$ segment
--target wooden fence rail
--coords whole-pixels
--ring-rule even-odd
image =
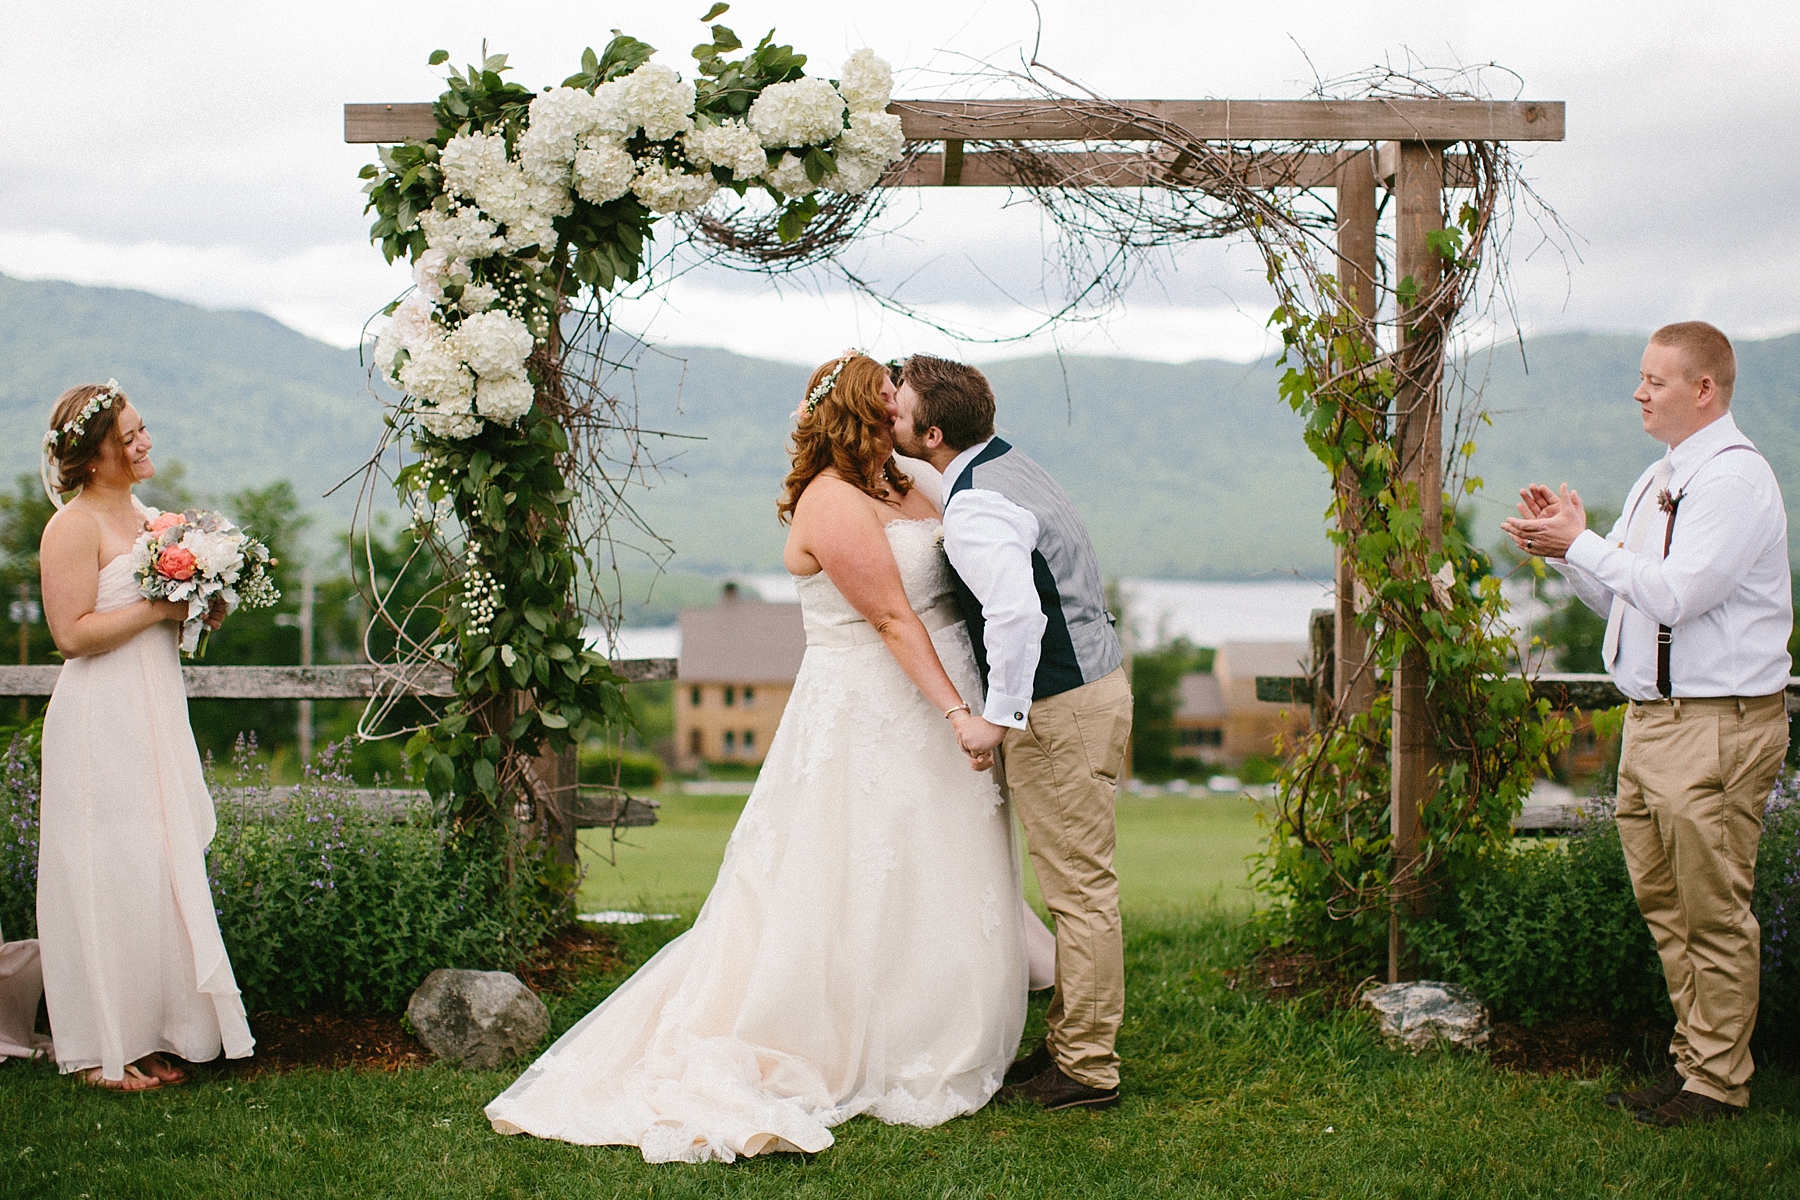
[[[1628,701],[1609,675],[1581,673],[1542,673],[1532,681],[1534,691],[1549,698],[1554,708],[1561,709],[1594,710],[1613,708]],[[1310,676],[1256,676],[1256,698],[1261,701],[1313,705],[1315,697],[1314,682]],[[1791,677],[1786,689],[1787,703],[1790,712],[1800,709],[1800,677]]]

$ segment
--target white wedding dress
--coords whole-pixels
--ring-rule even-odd
[[[486,1110],[494,1129],[586,1144],[637,1144],[648,1162],[724,1160],[776,1150],[816,1152],[832,1144],[830,1128],[862,1112],[890,1123],[931,1126],[981,1108],[997,1088],[1020,1040],[1027,994],[1027,918],[1047,950],[1050,935],[1021,902],[1020,864],[1010,814],[989,774],[971,771],[943,714],[921,695],[874,632],[823,573],[796,580],[809,641],[792,695],[699,919],[549,1049]],[[980,687],[967,633],[957,614],[935,521],[900,521],[886,526],[909,601],[923,617],[944,667],[963,695],[979,705]]]
[[[161,621],[110,652],[71,659],[62,668],[45,715],[42,748],[42,798],[37,910],[43,981],[56,1058],[63,1073],[98,1066],[109,1081],[123,1079],[125,1065],[156,1051],[197,1062],[249,1056],[254,1043],[217,923],[204,855],[215,829],[215,817],[189,720],[174,623]],[[115,611],[142,599],[127,553],[100,568],[95,612]]]

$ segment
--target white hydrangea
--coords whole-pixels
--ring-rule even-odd
[[[886,109],[892,94],[893,74],[889,64],[866,47],[854,52],[841,68],[838,90],[853,114],[860,112],[878,112]]]
[[[848,128],[832,147],[838,171],[827,176],[824,182],[831,190],[850,195],[862,194],[876,182],[888,165],[902,157],[905,141],[899,117],[881,111],[863,110],[851,112]]]
[[[827,143],[842,133],[846,107],[844,99],[825,79],[805,78],[768,86],[751,105],[747,120],[765,148],[801,146]]]
[[[632,116],[631,107],[634,91],[623,78],[600,85],[593,94],[592,125],[582,141],[606,140],[620,145],[638,130],[639,124]]]
[[[392,316],[389,324],[377,340],[374,356],[375,363],[389,380],[398,382],[394,367],[394,360],[401,350],[413,353],[440,340],[441,330],[433,323],[433,305],[422,295],[414,294],[401,303]]]
[[[626,114],[634,127],[641,127],[647,139],[654,141],[666,140],[691,129],[696,95],[693,85],[682,81],[674,69],[655,63],[646,63],[621,81]]]
[[[484,418],[507,424],[515,422],[531,408],[534,398],[534,392],[529,380],[518,376],[498,376],[492,378],[484,377],[479,380],[475,397],[475,409]]]
[[[508,313],[496,311],[468,316],[450,338],[450,348],[475,374],[483,379],[522,375],[526,359],[533,349],[534,339],[523,322]]]
[[[457,307],[467,313],[480,313],[487,309],[499,296],[498,290],[490,285],[474,283],[465,286],[461,294]]]
[[[400,370],[399,381],[409,395],[447,411],[466,411],[473,395],[475,379],[446,339],[439,339],[410,352],[411,356]]]
[[[768,183],[788,198],[802,196],[816,188],[807,176],[802,159],[789,153],[783,154],[777,165],[766,172],[765,178]]]
[[[487,257],[502,250],[505,244],[495,236],[497,225],[472,206],[452,204],[447,212],[429,208],[420,214],[420,223],[430,248],[443,250],[453,257],[472,260]]]
[[[657,213],[673,213],[693,210],[703,205],[717,192],[719,185],[710,173],[694,174],[670,170],[658,159],[646,162],[631,185],[632,189],[648,208]]]
[[[730,170],[737,181],[748,182],[761,176],[767,168],[766,153],[758,136],[743,121],[729,120],[722,123],[696,129],[683,137],[683,147],[689,159],[699,167],[723,166]]]
[[[445,249],[426,249],[415,263],[412,275],[417,291],[427,299],[435,303],[443,298],[443,282],[453,271],[453,261]]]
[[[474,131],[454,136],[446,145],[440,156],[439,164],[444,178],[445,190],[479,200],[481,192],[495,175],[506,172],[513,165],[508,161],[504,136]]]
[[[528,140],[533,155],[562,160],[565,164],[572,159],[578,140],[595,128],[600,118],[599,107],[593,95],[583,89],[560,87],[534,97],[529,109],[529,127],[518,143],[521,162],[526,161]]]
[[[629,153],[614,144],[602,143],[583,146],[577,153],[574,160],[574,179],[576,192],[591,204],[603,204],[620,197],[630,190],[636,165]]]
[[[422,405],[417,412],[418,419],[429,431],[438,436],[450,439],[464,439],[479,433],[483,425],[481,418],[466,410],[449,410],[430,405]]]

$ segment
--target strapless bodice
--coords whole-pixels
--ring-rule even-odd
[[[902,519],[887,523],[885,529],[910,607],[921,615],[955,605],[949,565],[940,543],[940,521]],[[867,623],[823,571],[807,576],[793,576],[810,642],[817,640],[814,634]]]
[[[94,611],[98,613],[113,611],[124,608],[142,598],[142,592],[133,574],[130,551],[126,551],[99,569],[98,588]]]

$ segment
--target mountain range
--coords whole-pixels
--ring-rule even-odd
[[[1201,361],[1171,364],[1098,357],[1031,357],[986,365],[998,399],[1000,430],[1060,479],[1089,524],[1105,571],[1116,576],[1225,579],[1288,571],[1322,574],[1331,560],[1321,518],[1330,496],[1324,471],[1301,442],[1301,422],[1277,397],[1278,364]],[[53,398],[68,384],[118,378],[154,431],[159,459],[184,463],[189,487],[212,496],[288,477],[330,529],[348,523],[356,484],[323,494],[359,469],[382,435],[382,404],[357,353],[312,340],[261,314],[209,310],[135,291],[0,277],[0,469],[7,477],[36,469],[36,447]],[[647,524],[675,545],[672,569],[700,574],[778,570],[783,534],[773,507],[787,468],[784,442],[808,369],[713,349],[630,346],[613,386],[634,397],[651,455],[662,464],[632,499]],[[1475,470],[1487,487],[1471,500],[1479,538],[1491,543],[1514,490],[1524,482],[1576,483],[1591,507],[1617,507],[1628,485],[1661,448],[1642,433],[1630,398],[1644,339],[1631,335],[1563,333],[1472,355],[1465,374],[1481,382],[1492,425],[1476,430]],[[1742,343],[1734,415],[1800,501],[1800,340],[1800,335]]]

